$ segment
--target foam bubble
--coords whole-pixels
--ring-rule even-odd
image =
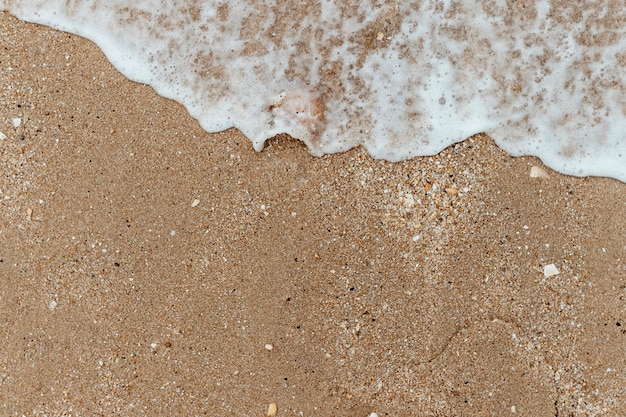
[[[266,139],[283,132],[304,141],[314,155],[343,151],[362,144],[374,157],[396,161],[437,152],[476,133],[486,132],[511,155],[537,155],[549,166],[566,174],[608,176],[626,181],[626,71],[626,12],[620,2],[600,1],[576,4],[566,1],[491,0],[401,2],[366,0],[280,2],[276,1],[156,0],[0,0],[0,6],[22,19],[76,33],[94,41],[120,71],[133,80],[152,85],[160,94],[181,102],[206,130],[213,132],[236,126],[261,150]]]

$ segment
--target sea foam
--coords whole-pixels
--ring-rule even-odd
[[[109,0],[0,0],[0,6],[19,18],[78,34],[95,42],[118,69],[129,78],[153,86],[159,94],[180,101],[207,131],[216,132],[235,126],[251,140],[256,150],[262,150],[265,140],[282,132],[304,141],[314,155],[344,151],[360,144],[374,157],[397,161],[437,152],[476,133],[485,132],[510,155],[536,155],[556,171],[579,176],[610,176],[626,182],[626,12],[622,2],[604,0],[583,2],[536,0],[393,1],[353,0],[319,1]]]

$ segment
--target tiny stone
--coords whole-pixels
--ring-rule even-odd
[[[272,417],[276,416],[277,412],[277,405],[274,403],[270,403],[268,407],[267,415],[268,417]]]
[[[451,188],[446,188],[445,191],[448,195],[457,195],[459,191],[458,190],[458,189],[450,187]]]
[[[157,343],[153,343],[150,345],[152,349],[156,349],[157,347]]]
[[[545,170],[541,168],[536,166],[532,166],[530,172],[530,177],[533,178],[541,178],[548,179],[549,175]]]
[[[373,412],[368,416],[371,417],[378,417],[378,414],[374,412]]]
[[[514,405],[512,406],[511,407],[511,411],[512,413],[516,413],[516,406]]]
[[[544,266],[544,277],[547,278],[556,275],[558,275],[560,272],[557,267],[553,264],[549,264],[549,265]]]
[[[20,126],[22,122],[21,118],[16,118],[12,119],[13,124],[15,128],[19,127]]]
[[[57,305],[57,301],[53,300],[49,302],[49,308],[50,310],[54,310],[55,309]]]
[[[265,346],[264,346],[266,350],[270,351],[273,350],[273,345],[271,344],[265,344]]]
[[[195,207],[199,205],[200,201],[199,199],[194,199],[192,203],[191,202],[191,207]]]
[[[0,132],[0,140],[3,140],[7,138],[7,137],[4,133]]]

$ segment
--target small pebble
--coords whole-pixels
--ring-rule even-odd
[[[265,344],[265,346],[264,346],[266,350],[270,351],[273,350],[273,345],[271,344]]]
[[[0,140],[3,140],[7,138],[7,137],[4,133],[0,132]]]
[[[270,403],[268,407],[267,415],[268,417],[272,417],[276,416],[277,412],[277,405],[274,403]]]
[[[451,188],[445,188],[445,192],[449,195],[457,195],[459,191],[458,190],[458,189],[450,187]]]
[[[15,128],[19,127],[20,126],[22,122],[21,118],[16,118],[12,119],[13,124]]]
[[[199,205],[200,201],[199,199],[194,199],[192,203],[191,202],[191,207],[195,207]]]
[[[544,265],[544,277],[547,278],[556,275],[558,275],[560,272],[556,266],[555,265],[555,264]]]
[[[541,168],[536,166],[532,166],[530,172],[530,177],[533,178],[541,178],[548,179],[549,175],[545,170]]]

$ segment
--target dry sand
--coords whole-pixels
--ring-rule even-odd
[[[17,21],[4,12],[0,21],[0,131],[7,137],[0,141],[0,416],[264,416],[270,403],[277,403],[278,416],[403,416],[416,415],[626,416],[626,185],[612,179],[567,177],[547,170],[550,178],[530,178],[531,166],[544,167],[536,157],[510,158],[481,134],[436,155],[395,164],[373,160],[361,150],[318,158],[311,157],[301,143],[284,136],[271,140],[262,153],[254,153],[248,140],[235,130],[207,135],[180,105],[120,76],[92,43],[71,35]],[[561,273],[545,278],[543,267],[553,263]]]

